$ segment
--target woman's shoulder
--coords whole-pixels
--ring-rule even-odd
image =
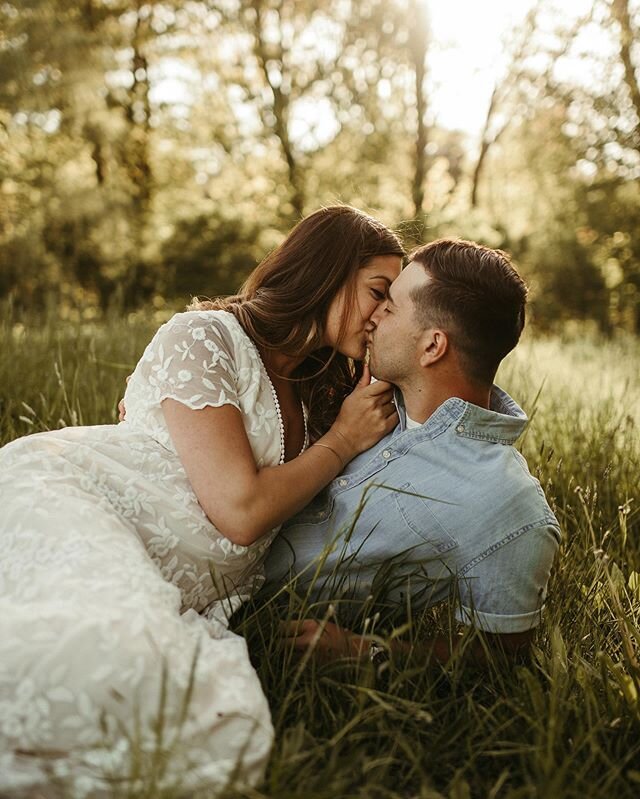
[[[224,310],[204,310],[194,309],[174,314],[160,329],[164,331],[190,332],[194,339],[208,339],[219,340],[223,343],[231,344],[240,338],[247,337],[243,329],[232,313]]]
[[[219,309],[212,310],[206,309],[194,309],[181,312],[175,313],[164,325],[177,326],[197,327],[211,325],[217,328],[231,328],[239,324],[232,313],[225,310]]]
[[[253,353],[257,351],[255,345],[233,313],[220,309],[211,310],[207,309],[196,309],[174,314],[158,331],[160,338],[166,340],[185,339],[189,342],[201,342],[208,349],[222,350],[235,361],[254,360]]]

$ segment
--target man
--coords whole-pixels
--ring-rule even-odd
[[[526,648],[540,619],[551,565],[560,539],[559,526],[544,497],[542,489],[513,445],[528,421],[516,402],[492,383],[501,360],[516,346],[525,320],[526,286],[505,254],[467,241],[440,240],[417,249],[370,322],[370,369],[375,378],[395,383],[400,421],[396,429],[370,450],[358,456],[308,507],[287,523],[274,543],[266,563],[268,584],[278,585],[294,574],[302,590],[314,584],[315,595],[334,600],[347,595],[364,603],[383,564],[392,564],[386,571],[392,600],[428,605],[453,598],[457,620],[482,632],[474,650],[480,658],[493,646],[512,654]],[[292,645],[301,650],[311,647],[330,655],[361,655],[369,650],[369,639],[334,624],[305,620],[288,631]],[[450,638],[429,642],[431,657],[443,662],[451,656]]]

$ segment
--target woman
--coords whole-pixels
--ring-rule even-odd
[[[123,424],[67,429],[25,437],[0,452],[0,790],[73,775],[76,790],[95,791],[103,773],[170,786],[175,780],[188,790],[204,784],[221,787],[233,779],[249,784],[260,778],[273,737],[268,708],[242,639],[228,632],[225,618],[260,582],[262,559],[278,527],[339,473],[346,462],[395,427],[396,417],[389,384],[370,384],[366,367],[358,383],[353,361],[364,357],[367,321],[400,269],[402,249],[393,232],[355,209],[337,205],[306,217],[256,269],[237,296],[215,303],[197,303],[159,329],[137,365],[126,391],[127,419]]]

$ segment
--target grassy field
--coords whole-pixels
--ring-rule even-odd
[[[566,535],[552,577],[546,615],[537,637],[532,662],[511,667],[498,663],[482,674],[458,658],[446,668],[426,667],[415,657],[394,663],[387,680],[377,680],[370,665],[298,663],[279,647],[274,606],[256,603],[236,623],[247,640],[272,708],[277,737],[265,784],[243,795],[251,798],[418,797],[422,799],[597,797],[634,798],[640,795],[640,517],[640,342],[631,340],[572,339],[525,339],[503,368],[499,381],[533,417],[520,444],[533,472],[540,478]],[[0,444],[27,433],[68,425],[112,422],[128,374],[160,319],[145,314],[97,322],[19,322],[5,306],[0,327]],[[439,630],[448,613],[437,608],[412,619],[409,634],[417,640]],[[298,610],[294,596],[284,614]],[[153,795],[143,790],[136,797]]]

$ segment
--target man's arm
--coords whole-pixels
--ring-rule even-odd
[[[535,628],[539,622],[549,574],[560,536],[557,526],[549,521],[522,531],[521,535],[505,537],[499,547],[492,547],[458,583],[460,605],[456,617],[466,628],[473,627],[476,632],[471,636],[441,636],[411,645],[401,641],[392,641],[390,645],[397,654],[407,653],[411,648],[416,654],[424,652],[425,663],[447,663],[460,647],[464,647],[464,657],[471,657],[476,665],[487,665],[497,657],[515,658],[526,655],[530,648]],[[290,644],[298,650],[307,651],[311,649],[323,660],[344,657],[368,657],[372,638],[354,633],[326,620],[319,622],[309,619],[289,624],[286,634]],[[482,632],[481,627],[511,631],[496,633]]]
[[[370,644],[380,639],[360,635],[341,627],[334,623],[307,619],[288,624],[285,633],[286,642],[301,652],[313,651],[313,655],[321,660],[328,661],[343,658],[365,659],[369,657]],[[472,657],[475,665],[487,666],[494,657],[506,656],[509,660],[526,655],[530,648],[534,629],[523,632],[498,634],[478,631],[465,650],[465,657]],[[394,654],[408,654],[412,648],[420,657],[424,656],[425,665],[438,663],[443,664],[447,663],[466,638],[461,634],[451,638],[440,636],[412,645],[404,641],[394,640],[389,644]]]

